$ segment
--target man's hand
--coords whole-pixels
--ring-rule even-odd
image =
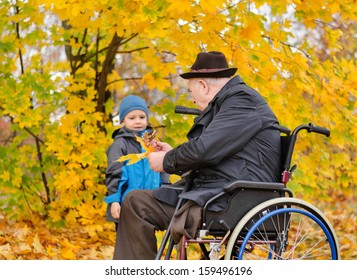
[[[156,152],[153,152],[149,153],[148,157],[149,165],[150,163],[150,168],[156,172],[163,172],[163,161],[165,156],[168,151],[172,150],[172,148],[168,143],[156,141],[155,140],[151,143],[152,147],[155,147]]]
[[[119,219],[120,215],[121,207],[119,203],[117,202],[113,202],[111,205],[110,210],[112,217],[116,219]]]
[[[160,152],[153,152],[149,153],[148,157],[148,161],[152,170],[156,172],[163,172],[163,160],[167,152],[163,151],[158,151]]]

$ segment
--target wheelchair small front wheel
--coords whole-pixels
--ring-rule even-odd
[[[332,227],[323,213],[314,206],[304,201],[293,198],[282,197],[269,200],[256,206],[245,215],[237,225],[234,230],[227,245],[225,259],[266,260],[288,260],[293,259],[304,260],[318,260],[339,259],[339,254],[337,238],[335,233]]]

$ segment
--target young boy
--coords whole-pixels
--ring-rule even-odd
[[[134,136],[141,136],[148,131],[152,131],[148,124],[148,116],[149,112],[145,100],[135,95],[129,95],[122,100],[120,107],[120,121],[122,127],[114,131],[112,135],[114,141],[107,150],[107,154],[108,166],[106,172],[106,183],[108,194],[104,202],[108,203],[107,214],[106,213],[107,220],[117,223],[120,216],[121,205],[127,193],[136,189],[154,189],[159,187],[162,181],[167,181],[166,177],[162,180],[159,172],[155,172],[150,169],[147,159],[145,158],[136,163],[129,165],[125,162],[119,162],[117,161],[121,156],[129,154],[140,153],[144,151],[141,146]]]

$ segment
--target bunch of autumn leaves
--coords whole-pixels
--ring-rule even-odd
[[[117,161],[122,162],[129,160],[128,161],[127,165],[130,165],[135,163],[147,157],[150,152],[154,152],[156,150],[155,149],[152,145],[152,141],[154,140],[156,135],[156,131],[151,132],[153,133],[147,132],[145,132],[142,137],[136,136],[136,141],[138,141],[141,145],[145,152],[136,154],[131,154],[125,155],[120,157]]]

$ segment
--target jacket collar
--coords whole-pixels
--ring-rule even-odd
[[[125,127],[122,127],[116,130],[112,133],[112,138],[115,139],[121,137],[130,137],[134,138],[136,136],[134,135],[139,136],[141,137],[143,133],[147,131],[152,132],[152,128],[150,126],[146,126],[148,127],[143,131],[139,131],[131,130]]]

